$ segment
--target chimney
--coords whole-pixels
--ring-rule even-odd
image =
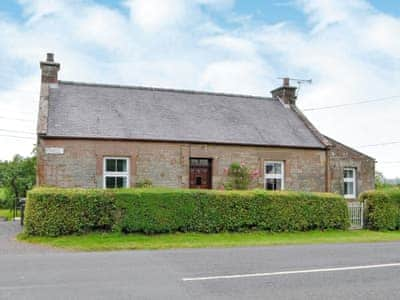
[[[286,105],[295,105],[297,96],[296,95],[296,90],[297,88],[293,86],[290,86],[290,79],[288,78],[283,78],[283,85],[271,91],[272,97],[278,99]]]
[[[60,68],[60,64],[55,62],[54,61],[54,54],[52,53],[47,53],[46,61],[42,62],[40,62],[40,67],[42,72],[41,79],[42,83],[47,83],[49,84],[58,82],[58,72]]]

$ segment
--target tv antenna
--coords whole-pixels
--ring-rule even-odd
[[[282,79],[284,83],[286,82],[290,83],[292,81],[293,83],[293,81],[297,83],[297,87],[296,96],[298,96],[299,92],[300,89],[302,84],[312,84],[312,79],[304,79],[294,78],[282,77],[278,77],[278,79]]]

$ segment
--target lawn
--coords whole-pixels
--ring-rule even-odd
[[[18,239],[22,241],[70,250],[91,251],[123,250],[138,249],[155,249],[188,248],[225,247],[286,245],[303,244],[336,243],[377,242],[400,241],[400,231],[382,232],[363,230],[356,231],[327,231],[323,232],[319,231],[301,232],[270,233],[258,231],[243,233],[222,233],[214,234],[192,233],[182,233],[151,235],[137,234],[107,233],[92,233],[84,235],[77,235],[57,237],[53,238],[49,237],[29,237],[23,234],[18,235]]]
[[[5,218],[7,220],[11,220],[13,216],[13,211],[11,211],[8,209],[0,209],[0,218]],[[17,210],[17,216],[19,216],[19,210]]]

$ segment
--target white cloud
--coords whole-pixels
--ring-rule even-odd
[[[50,16],[55,13],[59,12],[65,9],[64,0],[19,0],[19,2],[22,6],[24,15],[29,18],[29,23],[32,23],[42,18]]]
[[[268,93],[265,88],[266,84],[265,83],[271,80],[270,75],[268,71],[268,67],[263,65],[261,61],[243,60],[222,60],[217,62],[211,63],[206,67],[201,78],[200,85],[208,90],[233,91],[243,94],[255,94],[262,95]]]
[[[61,65],[60,78],[66,80],[158,86],[255,94],[268,96],[270,90],[280,84],[276,77],[287,76],[313,79],[313,85],[301,87],[298,105],[302,108],[331,105],[400,94],[400,39],[400,19],[380,12],[365,1],[297,0],[296,5],[306,16],[309,25],[304,28],[295,28],[288,22],[254,25],[250,17],[233,12],[234,0],[197,0],[193,1],[175,0],[125,0],[124,12],[89,1],[39,0],[32,1],[20,0],[26,21],[0,20],[0,65],[7,75],[1,74],[0,105],[0,116],[29,119],[36,119],[40,73],[38,61],[44,58],[46,52],[53,51]],[[352,146],[372,144],[400,139],[399,130],[400,99],[331,110],[306,113],[322,132]],[[0,137],[0,153],[0,159],[10,158],[15,153],[29,154],[34,141]],[[381,161],[398,161],[399,144],[393,146],[359,148]],[[0,119],[0,129],[35,131],[35,122]],[[400,176],[400,164],[378,164],[378,169],[391,177]],[[212,17],[217,11],[219,18],[229,18],[229,28],[220,24]],[[232,16],[241,21],[231,23]]]
[[[251,41],[230,35],[215,35],[217,36],[208,37],[200,41],[200,44],[204,46],[211,47],[219,48],[231,53],[241,55],[247,55],[253,58],[258,55],[255,46]]]
[[[157,31],[178,24],[183,21],[187,13],[187,1],[183,0],[165,0],[161,1],[157,0],[128,0],[125,4],[129,7],[132,16],[133,22],[139,26],[144,30],[149,31]]]
[[[339,24],[343,22],[348,22],[357,14],[361,11],[366,12],[370,11],[372,8],[366,1],[362,0],[354,0],[350,1],[346,0],[297,0],[296,2],[300,7],[308,16],[309,21],[314,27],[314,31],[324,30],[327,26]]]

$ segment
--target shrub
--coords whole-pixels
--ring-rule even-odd
[[[13,201],[12,196],[8,189],[4,188],[0,188],[0,209],[9,209],[13,207]]]
[[[366,218],[367,227],[374,230],[398,230],[400,227],[400,188],[394,188],[390,189],[386,189],[382,190],[370,191],[365,192],[360,195],[360,201],[365,201],[367,209]]]
[[[239,163],[233,162],[226,171],[228,176],[227,182],[223,184],[224,188],[228,190],[247,190],[252,182],[258,175],[258,170],[252,171],[243,163]]]
[[[68,189],[40,188],[28,192],[28,198],[25,210],[25,220],[24,231],[28,234],[32,235],[55,236],[77,233],[82,233],[97,230],[110,230],[115,223],[116,211],[115,200],[113,192],[108,190],[94,189]]]
[[[245,191],[217,191],[178,189],[137,189],[105,190],[61,189],[41,188],[31,191],[28,195],[25,233],[32,235],[45,235],[54,236],[63,234],[80,233],[95,230],[118,230],[124,232],[162,233],[169,232],[200,232],[245,231],[253,229],[271,231],[288,231],[320,229],[346,229],[349,225],[346,201],[338,195],[319,193],[273,192],[261,190]]]

